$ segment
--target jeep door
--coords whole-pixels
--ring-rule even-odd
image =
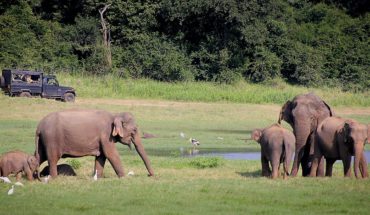
[[[43,97],[50,98],[56,98],[60,97],[61,91],[58,81],[54,78],[44,78],[43,85],[43,94],[42,92]]]

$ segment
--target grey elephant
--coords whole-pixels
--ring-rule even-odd
[[[40,164],[47,160],[50,168],[50,174],[53,178],[57,176],[57,163],[60,158],[71,157],[95,156],[95,169],[98,177],[102,177],[106,158],[110,162],[118,177],[123,177],[124,173],[119,154],[114,143],[119,142],[129,146],[134,145],[137,152],[142,159],[148,171],[150,177],[154,175],[149,159],[143,147],[138,127],[135,122],[133,115],[127,112],[115,114],[101,110],[67,110],[49,114],[41,120],[37,127],[35,141],[36,147],[35,154]]]
[[[35,156],[30,155],[22,151],[16,150],[15,151],[11,151],[4,154],[0,157],[0,176],[7,176],[11,174],[15,174],[16,176],[16,180],[19,181],[23,173],[27,174],[26,175],[28,180],[30,180],[30,181],[34,179],[33,174],[36,173],[39,180],[39,163]]]
[[[292,176],[296,176],[298,172],[300,162],[302,166],[302,175],[307,176],[310,172],[310,163],[312,160],[313,152],[311,148],[315,140],[314,135],[318,125],[320,123],[327,117],[333,116],[333,113],[329,105],[324,102],[321,98],[312,93],[295,96],[292,101],[287,101],[281,109],[278,121],[279,125],[283,119],[292,126],[294,134],[296,138],[296,144],[294,160],[291,173]],[[324,175],[324,162],[322,158],[320,162],[317,175],[322,176]]]
[[[262,175],[267,177],[271,176],[274,179],[278,177],[279,171],[280,163],[283,163],[284,171],[284,178],[289,174],[288,170],[294,152],[295,146],[295,138],[292,132],[284,128],[278,124],[274,124],[270,126],[263,129],[256,129],[251,133],[251,138],[256,141],[261,145],[261,155],[262,171]],[[272,173],[269,165],[269,161],[272,168]]]
[[[367,162],[364,153],[364,146],[366,142],[370,140],[370,126],[365,125],[351,119],[346,119],[339,117],[329,117],[320,123],[317,129],[314,151],[314,158],[311,171],[310,176],[316,176],[316,171],[319,160],[324,156],[326,160],[326,176],[332,176],[332,169],[333,165],[336,160],[343,160],[344,174],[347,177],[351,176],[350,165],[352,156],[354,156],[354,173],[357,178],[364,177],[364,178],[368,177]]]

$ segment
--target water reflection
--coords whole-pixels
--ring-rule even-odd
[[[178,150],[164,149],[148,149],[148,153],[151,155],[162,156],[173,156],[173,155],[185,157],[209,156],[214,156],[222,157],[228,160],[260,160],[260,151],[249,151],[244,148],[186,148],[182,147]],[[365,151],[365,156],[369,164],[370,162],[370,151]]]

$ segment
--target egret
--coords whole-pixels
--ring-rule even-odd
[[[14,185],[18,186],[22,186],[23,187],[24,186],[23,183],[22,183],[18,181],[18,183],[17,181]]]
[[[180,136],[181,138],[185,138],[185,134],[182,132],[181,131]]]
[[[8,195],[12,195],[14,192],[14,186],[13,184],[11,188],[8,192]]]
[[[97,173],[97,169],[96,168],[95,173],[93,177],[94,181],[97,181],[98,177]]]
[[[134,172],[132,170],[128,172],[128,176],[134,176]]]
[[[193,144],[193,146],[197,146],[200,145],[200,142],[197,140],[193,138],[191,138],[190,137],[189,142]]]
[[[0,177],[0,179],[4,181],[6,183],[12,183],[8,177]]]
[[[44,183],[48,183],[49,180],[51,176],[49,174],[48,176],[44,178]]]

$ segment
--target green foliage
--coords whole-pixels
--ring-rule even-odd
[[[72,167],[72,168],[76,170],[80,168],[82,165],[80,161],[76,159],[71,159],[66,162]]]
[[[279,72],[281,68],[282,62],[275,54],[263,48],[262,48],[256,52],[254,57],[254,61],[251,64],[248,73],[252,81],[259,82],[274,78],[279,77]]]
[[[220,166],[224,163],[224,159],[223,159],[219,157],[195,157],[197,158],[193,158],[189,163],[190,166],[200,169],[209,168],[215,168]]]
[[[124,78],[148,78],[160,81],[172,82],[179,81],[207,81],[230,84],[246,79],[252,82],[264,82],[276,78],[280,78],[293,84],[308,86],[326,85],[356,92],[367,91],[370,87],[369,59],[370,54],[368,50],[370,17],[366,1],[302,0],[287,1],[283,0],[229,0],[182,1],[164,0],[138,1],[131,0],[121,1],[86,0],[75,3],[69,0],[33,1],[19,0],[0,5],[0,67],[8,67],[39,68],[45,71],[79,71],[102,75],[113,73]],[[102,46],[102,41],[99,9],[109,2],[110,6],[104,15],[110,32],[113,66],[108,65],[106,58],[106,48]]]

